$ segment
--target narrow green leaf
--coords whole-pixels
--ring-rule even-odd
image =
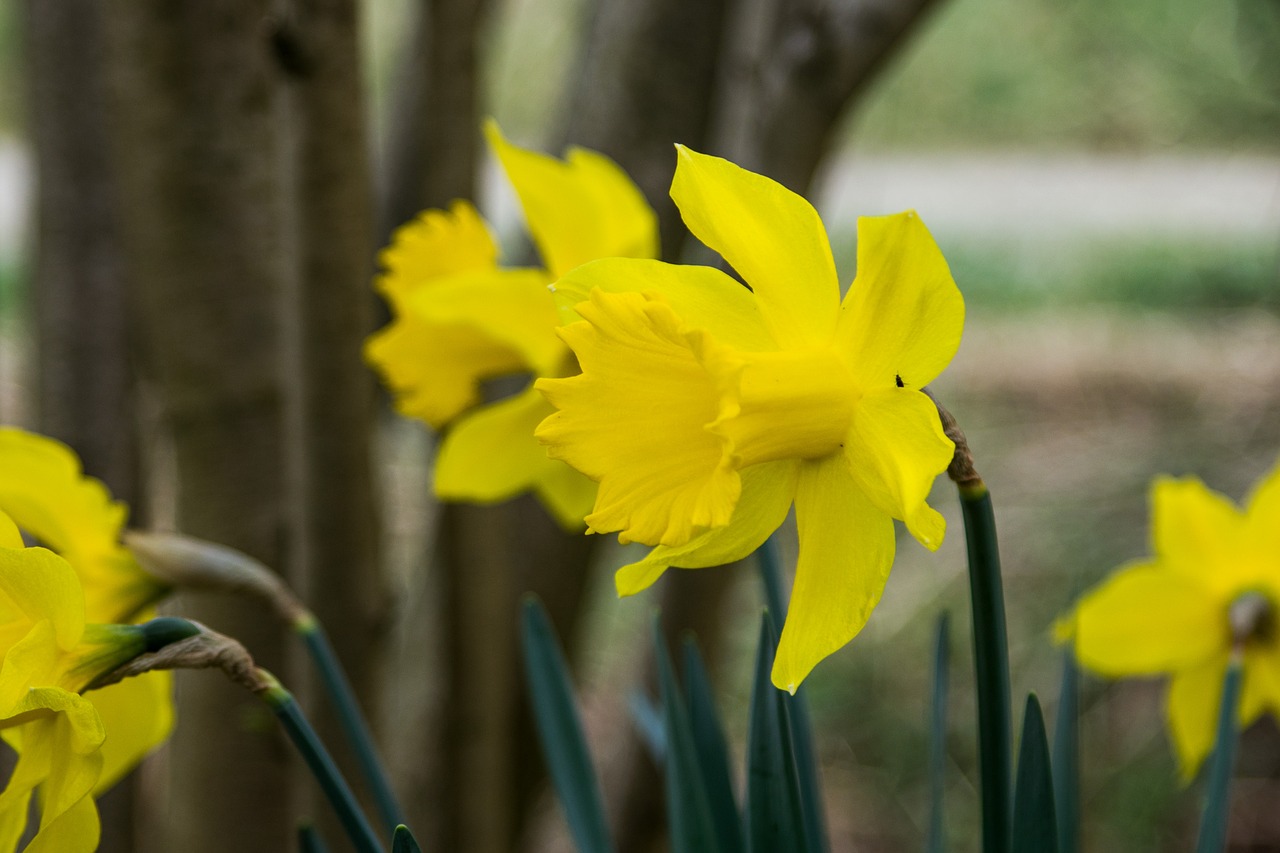
[[[1196,847],[1197,853],[1220,853],[1226,849],[1230,811],[1230,791],[1237,740],[1236,724],[1242,677],[1241,662],[1234,654],[1225,676],[1219,711],[1216,741],[1212,756],[1207,784],[1205,804]]]
[[[988,853],[1010,853],[1012,740],[1011,704],[1006,624],[998,548],[992,501],[984,484],[959,488],[966,535],[969,567],[979,735],[979,768],[981,799],[983,852]]]
[[[1063,654],[1063,667],[1053,745],[1052,762],[1054,789],[1058,826],[1059,853],[1078,853],[1079,847],[1080,801],[1079,762],[1079,670],[1072,651],[1068,648]]]
[[[407,826],[401,824],[396,827],[393,835],[392,844],[392,853],[421,853],[421,849]]]
[[[607,828],[599,786],[581,728],[567,666],[546,613],[538,599],[530,595],[525,600],[522,612],[522,641],[526,678],[537,728],[547,766],[577,848],[584,853],[603,853],[614,849]]]
[[[1048,743],[1042,711],[1037,697],[1033,693],[1028,695],[1024,716],[1014,799],[1012,845],[1013,853],[1058,853],[1058,835]]]
[[[931,853],[945,853],[946,847],[944,808],[947,721],[949,646],[949,614],[945,612],[938,618],[935,640],[933,678],[929,726],[930,735],[929,748],[929,771],[930,811],[927,850]]]
[[[715,705],[711,686],[702,657],[693,636],[685,636],[682,649],[685,692],[698,760],[706,786],[712,821],[721,850],[737,851],[742,849],[743,841],[741,819],[732,786],[730,766],[725,736]]]
[[[665,767],[666,799],[672,850],[676,853],[710,853],[721,851],[712,819],[707,787],[701,770],[690,717],[677,682],[668,650],[662,634],[659,619],[655,615],[652,625],[652,639],[657,667],[667,749]]]
[[[328,853],[328,849],[317,829],[311,823],[303,823],[298,826],[297,833],[298,850],[302,853]]]
[[[747,753],[747,790],[746,817],[748,849],[752,853],[800,853],[807,850],[798,774],[793,752],[786,694],[773,686],[770,675],[776,650],[776,631],[767,610],[762,620],[750,711]]]
[[[667,751],[666,734],[663,725],[661,708],[646,694],[638,688],[630,691],[627,697],[627,707],[629,716],[656,767],[662,766]]]
[[[829,847],[819,770],[814,747],[813,730],[807,700],[806,688],[802,685],[793,696],[784,696],[783,702],[787,705],[792,744],[799,782],[801,811],[809,850],[813,853],[827,853]],[[777,620],[772,622],[775,632],[773,639],[776,646],[780,639],[781,624],[785,621],[786,609],[778,547],[772,535],[756,552],[765,591],[765,600],[769,613],[777,615]]]

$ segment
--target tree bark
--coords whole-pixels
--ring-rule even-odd
[[[114,156],[120,180],[128,274],[139,321],[142,366],[156,393],[162,438],[172,444],[177,480],[176,522],[183,531],[243,550],[270,566],[283,566],[294,537],[286,504],[280,313],[289,267],[284,230],[278,78],[271,48],[267,0],[177,4],[162,0],[118,0],[106,6]],[[195,851],[278,851],[292,845],[293,821],[288,751],[268,712],[251,696],[209,673],[182,673],[179,678],[179,724],[171,744],[170,808],[153,849]],[[183,602],[183,612],[243,641],[262,666],[281,672],[286,633],[262,607],[241,601],[192,596]]]
[[[372,463],[374,381],[361,356],[363,340],[372,330],[373,208],[357,30],[358,10],[355,0],[294,0],[291,17],[275,31],[276,55],[288,80],[295,202],[294,230],[298,269],[285,312],[291,381],[290,460],[302,530],[293,573],[300,578],[300,592],[322,622],[370,720],[376,719],[386,637],[387,589],[378,559],[378,527]],[[358,788],[362,788],[339,722],[326,698],[316,695],[312,721]]]

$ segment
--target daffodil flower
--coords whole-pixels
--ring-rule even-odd
[[[447,500],[492,504],[532,490],[562,526],[579,530],[594,498],[594,484],[568,466],[548,458],[532,436],[534,428],[552,409],[531,386],[506,399],[485,402],[485,382],[506,375],[561,376],[574,369],[570,352],[556,336],[557,308],[545,285],[577,265],[603,256],[654,257],[657,253],[656,218],[639,191],[613,162],[593,152],[572,147],[563,161],[513,146],[489,123],[488,139],[516,192],[545,269],[499,267],[497,247],[487,226],[469,202],[456,201],[449,211],[429,210],[398,230],[380,259],[385,271],[376,284],[391,305],[394,322],[368,339],[365,354],[395,394],[398,411],[445,432],[436,461],[435,494]]]
[[[144,651],[145,641],[139,627],[86,624],[84,595],[75,572],[65,560],[44,548],[24,547],[18,528],[6,515],[0,517],[0,734],[20,755],[0,800],[0,850],[14,850],[25,829],[32,792],[40,786],[41,827],[25,850],[70,852],[95,850],[100,830],[92,798],[108,768],[106,725],[93,701],[76,694],[91,686],[94,680]],[[130,736],[126,726],[119,730],[126,746]]]
[[[1255,489],[1243,510],[1195,478],[1156,480],[1151,488],[1153,557],[1122,566],[1108,579],[1082,597],[1072,615],[1064,619],[1058,630],[1072,640],[1081,666],[1110,677],[1168,675],[1167,715],[1182,777],[1190,781],[1212,748],[1225,673],[1232,653],[1242,654],[1243,690],[1239,707],[1239,725],[1248,726],[1265,711],[1280,712],[1280,634],[1277,630],[1280,600],[1280,468],[1278,464]],[[1249,617],[1243,627],[1236,618],[1243,610]]]
[[[732,265],[751,289],[716,269],[611,258],[583,265],[560,280],[555,289],[582,319],[560,330],[583,368],[580,376],[539,380],[537,386],[558,410],[537,429],[551,456],[565,461],[600,483],[594,511],[585,518],[589,529],[656,546],[644,559],[618,570],[618,593],[630,595],[650,586],[668,567],[696,568],[726,563],[749,555],[795,507],[801,547],[792,597],[772,673],[774,685],[793,691],[816,664],[858,634],[881,596],[895,553],[895,517],[927,548],[936,549],[944,538],[945,520],[925,502],[933,481],[952,459],[954,447],[943,431],[935,406],[921,390],[945,368],[959,346],[964,304],[939,250],[915,212],[858,220],[857,276],[843,302],[827,236],[817,213],[805,200],[774,182],[724,161],[681,148],[671,193],[690,231]]]
[[[60,442],[15,428],[0,428],[0,513],[6,513],[18,527],[52,550],[74,570],[83,613],[79,620],[98,626],[144,621],[154,615],[154,605],[167,591],[167,587],[146,573],[119,539],[127,517],[127,507],[112,499],[102,482],[84,475],[76,454]],[[172,675],[159,670],[95,691],[94,703],[112,734],[103,750],[104,765],[95,794],[105,791],[169,735],[173,724]],[[89,634],[109,630],[95,626]]]

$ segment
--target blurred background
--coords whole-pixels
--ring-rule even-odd
[[[646,680],[645,621],[660,604],[670,633],[693,627],[716,669],[722,708],[741,744],[761,591],[753,567],[671,574],[646,595],[617,602],[610,574],[628,555],[602,537],[566,538],[529,498],[487,508],[436,505],[430,497],[431,434],[389,413],[359,355],[361,339],[386,319],[369,286],[378,246],[416,210],[471,197],[498,228],[509,260],[531,260],[515,201],[481,148],[478,122],[492,114],[516,143],[556,153],[571,142],[606,151],[632,174],[661,213],[666,259],[700,260],[666,198],[677,140],[767,173],[814,200],[827,223],[844,282],[853,279],[855,218],[916,207],[946,254],[969,308],[964,345],[934,390],[965,427],[1001,523],[1015,697],[1036,690],[1054,720],[1060,659],[1048,629],[1077,592],[1148,549],[1147,483],[1158,473],[1194,474],[1237,501],[1280,455],[1280,2],[1272,0],[548,0],[290,0],[196,4],[31,2],[0,5],[0,419],[65,439],[133,510],[133,524],[178,528],[242,548],[280,569],[320,613],[369,705],[424,850],[567,850],[524,710],[515,658],[515,603],[526,588],[542,594],[571,653],[622,851],[662,849],[659,779],[627,719],[626,696]],[[950,780],[947,804],[953,850],[977,850],[976,753],[964,551],[954,491],[942,481],[933,495],[952,532],[936,556],[901,536],[898,563],[867,630],[808,679],[836,850],[919,850],[926,827],[926,710],[933,623],[952,612]],[[272,729],[213,677],[182,673],[180,729],[172,744],[104,802],[104,850],[280,850],[310,796]],[[1188,850],[1197,818],[1198,785],[1179,786],[1164,727],[1162,683],[1085,681],[1082,703],[1085,850]],[[1245,733],[1235,792],[1233,851],[1280,850],[1280,730],[1267,718]],[[273,670],[297,672],[288,639],[260,613],[212,596],[185,595],[175,608],[239,637]]]

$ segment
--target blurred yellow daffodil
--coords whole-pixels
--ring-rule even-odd
[[[75,453],[58,441],[14,428],[0,428],[0,513],[6,513],[17,526],[67,562],[77,577],[77,593],[83,600],[81,621],[96,625],[146,621],[154,615],[154,604],[168,591],[166,586],[146,573],[119,539],[127,517],[127,507],[113,500],[102,482],[84,475]],[[173,724],[172,675],[159,670],[94,691],[94,704],[111,734],[102,751],[103,768],[95,795],[106,790],[168,736]]]
[[[1156,480],[1151,488],[1153,557],[1120,567],[1110,578],[1086,594],[1059,626],[1060,634],[1072,639],[1080,665],[1105,676],[1171,676],[1167,698],[1168,720],[1183,780],[1191,779],[1213,747],[1225,673],[1233,653],[1242,656],[1243,684],[1238,720],[1245,727],[1266,711],[1280,715],[1280,633],[1276,632],[1280,594],[1280,468],[1280,464],[1258,485],[1243,510],[1195,478]]]
[[[70,853],[95,850],[99,836],[98,816],[92,797],[108,771],[105,747],[108,731],[93,701],[77,694],[101,676],[144,651],[145,641],[139,627],[86,624],[85,598],[74,569],[64,560],[45,548],[25,547],[15,523],[0,513],[0,661],[0,734],[19,753],[18,762],[0,798],[0,850],[13,851],[25,831],[31,794],[40,787],[40,828],[25,850]],[[122,729],[121,736],[127,744],[131,734]]]
[[[858,220],[857,276],[843,302],[827,236],[817,213],[806,201],[773,181],[723,160],[680,148],[671,194],[691,231],[742,275],[750,290],[717,269],[610,258],[580,266],[554,285],[561,298],[582,318],[560,330],[583,369],[578,377],[539,380],[537,386],[558,410],[537,429],[551,456],[564,460],[600,483],[594,510],[586,519],[589,529],[656,546],[643,560],[618,570],[618,593],[629,595],[650,586],[668,567],[700,568],[741,559],[762,544],[795,503],[801,548],[792,597],[772,673],[774,685],[793,691],[816,664],[859,633],[880,597],[895,554],[894,517],[931,550],[942,542],[945,520],[925,502],[933,481],[954,455],[932,401],[920,390],[946,367],[960,344],[964,304],[940,252],[915,212]]]
[[[594,152],[571,147],[563,161],[514,146],[490,123],[486,129],[489,141],[515,190],[545,269],[499,267],[497,247],[487,226],[469,202],[456,201],[449,211],[429,210],[398,230],[380,259],[385,271],[376,284],[391,305],[394,321],[367,341],[366,356],[395,394],[398,410],[445,432],[437,457],[434,485],[437,496],[450,500],[492,504],[532,490],[563,526],[579,530],[594,498],[594,484],[568,466],[549,458],[532,436],[534,428],[552,409],[531,386],[506,399],[485,402],[484,382],[507,375],[562,376],[574,369],[571,354],[555,334],[558,311],[546,285],[582,262],[609,256],[652,258],[658,253],[656,218],[638,189],[612,161]]]

